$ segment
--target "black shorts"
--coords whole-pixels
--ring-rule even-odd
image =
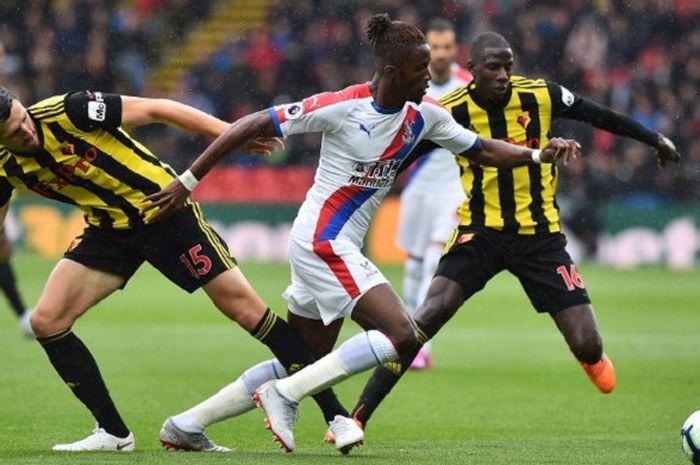
[[[106,229],[88,225],[80,236],[75,238],[65,253],[64,257],[94,269],[115,274],[124,278],[124,286],[142,264],[147,261],[178,286],[191,293],[225,271],[235,266],[235,261],[231,256],[224,241],[206,222],[198,205],[194,202],[164,221],[132,230],[122,230]]]
[[[587,292],[572,260],[565,248],[567,243],[565,236],[560,233],[541,235],[523,235],[486,228],[460,226],[452,234],[437,268],[436,276],[443,276],[459,284],[464,291],[465,300],[482,289],[491,278],[503,270],[507,270],[516,276],[538,312],[557,312],[575,305],[591,303]]]

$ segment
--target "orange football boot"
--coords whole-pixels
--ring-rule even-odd
[[[601,360],[594,364],[588,364],[581,362],[579,362],[591,381],[602,393],[610,393],[614,388],[616,384],[616,375],[614,367],[609,358],[604,353]]]

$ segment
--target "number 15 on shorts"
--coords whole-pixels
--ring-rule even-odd
[[[198,244],[189,249],[188,254],[181,254],[179,257],[180,261],[185,265],[192,276],[197,279],[207,274],[211,270],[212,262],[208,256],[200,253],[202,249],[201,244]]]

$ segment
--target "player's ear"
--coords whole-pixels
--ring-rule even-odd
[[[469,72],[473,75],[474,73],[474,71],[473,73],[475,65],[474,62],[470,59],[469,59],[466,64],[466,67]]]
[[[394,65],[385,65],[383,69],[383,75],[390,80],[394,81],[398,78],[399,74],[400,71],[398,67]]]

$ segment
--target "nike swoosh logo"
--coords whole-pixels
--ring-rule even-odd
[[[130,445],[133,444],[133,441],[129,441],[129,442],[119,444],[119,442],[116,447],[117,450],[121,450]]]

